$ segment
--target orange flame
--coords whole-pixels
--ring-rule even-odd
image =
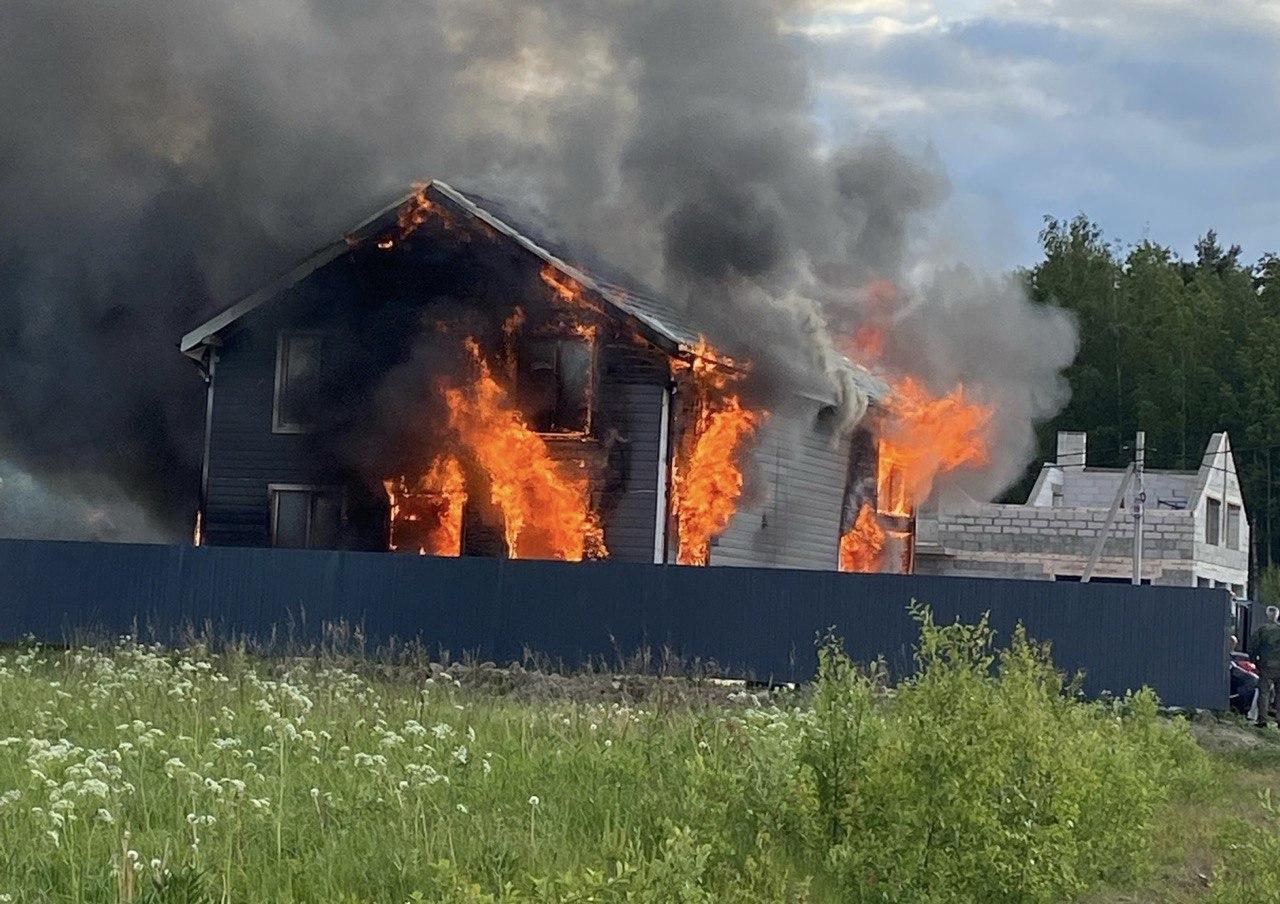
[[[428,196],[428,183],[414,183],[413,187],[414,191],[412,196],[401,205],[397,214],[397,236],[402,241],[427,221],[436,210],[435,206]],[[380,241],[378,247],[384,247]]]
[[[886,533],[879,523],[877,515],[872,505],[864,502],[852,527],[842,536],[839,551],[839,570],[843,572],[879,572],[886,539]]]
[[[546,441],[526,425],[518,412],[511,407],[505,389],[496,381],[475,340],[468,337],[466,344],[477,369],[477,379],[465,388],[447,387],[445,391],[450,427],[491,482],[491,501],[503,515],[506,544],[510,558],[544,558],[576,561],[607,556],[600,519],[590,506],[589,481],[567,475],[552,457]]]
[[[728,391],[728,385],[742,377],[742,372],[733,370],[733,361],[720,355],[702,337],[692,351],[692,362],[674,362],[673,368],[691,372],[695,391],[694,422],[684,433],[673,468],[673,508],[679,537],[677,563],[685,565],[708,565],[711,540],[724,531],[736,510],[743,485],[743,474],[738,462],[744,442],[751,437],[767,415],[744,408],[738,395]]]
[[[596,313],[603,313],[601,306],[593,299],[587,297],[579,283],[561,272],[558,268],[548,263],[543,266],[540,271],[540,277],[545,284],[552,289],[555,295],[562,301],[572,306],[586,309]]]
[[[894,384],[889,404],[890,414],[881,437],[878,474],[878,507],[881,512],[897,515],[908,515],[930,495],[937,475],[965,466],[981,466],[989,461],[989,428],[993,410],[989,407],[966,399],[964,385],[958,385],[946,396],[934,397],[916,379],[905,377]]]
[[[885,344],[885,332],[881,327],[870,324],[864,324],[855,331],[851,341],[855,357],[862,363],[878,361],[883,355]]]
[[[383,482],[390,504],[392,550],[417,547],[419,554],[439,556],[459,556],[461,552],[463,510],[467,499],[465,480],[459,461],[451,455],[440,455],[434,459],[428,471],[414,484],[409,484],[404,477]]]
[[[428,196],[429,183],[415,182],[413,186],[413,194],[397,209],[397,222],[394,229],[378,236],[375,240],[375,244],[378,249],[386,251],[394,249],[398,243],[403,241],[429,219],[434,217],[446,228],[451,228],[451,221],[445,214],[443,210],[435,205]],[[349,235],[345,237],[349,246],[356,247],[362,239],[354,235]]]

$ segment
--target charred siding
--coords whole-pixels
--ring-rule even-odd
[[[748,486],[747,500],[738,510],[726,531],[712,543],[710,565],[763,566],[834,570],[837,566],[842,504],[848,470],[849,438],[837,438],[819,414],[819,404],[802,402],[789,412],[776,412],[762,429],[753,457],[755,486]]]
[[[276,345],[276,323],[267,323],[234,335],[220,351],[215,373],[209,449],[209,477],[205,516],[205,539],[210,545],[270,546],[268,486],[273,483],[316,485],[345,485],[346,479],[327,464],[329,459],[313,435],[272,433]],[[601,353],[598,441],[552,441],[554,457],[583,461],[592,473],[598,505],[603,512],[606,543],[614,560],[652,563],[659,491],[659,451],[664,392],[667,379],[666,362],[628,346],[608,346]],[[343,545],[376,549],[381,538],[351,535]]]

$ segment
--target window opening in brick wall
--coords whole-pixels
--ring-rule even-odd
[[[1221,501],[1209,496],[1206,500],[1205,513],[1205,542],[1210,545],[1219,546],[1221,542]]]
[[[1241,509],[1239,505],[1229,503],[1227,507],[1226,535],[1228,548],[1235,550],[1240,549],[1241,529]]]

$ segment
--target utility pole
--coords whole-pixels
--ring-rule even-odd
[[[1143,485],[1143,471],[1145,459],[1145,431],[1138,431],[1136,435],[1134,465],[1134,492],[1132,509],[1134,524],[1133,559],[1133,569],[1132,584],[1141,585],[1143,545],[1143,527],[1145,496]]]

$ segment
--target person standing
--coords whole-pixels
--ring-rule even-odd
[[[1268,714],[1273,712],[1272,695],[1275,688],[1280,685],[1280,608],[1273,605],[1267,607],[1265,621],[1255,631],[1251,640],[1250,657],[1257,664],[1259,676],[1257,726],[1265,727]],[[1277,723],[1280,727],[1280,714],[1276,714]]]

